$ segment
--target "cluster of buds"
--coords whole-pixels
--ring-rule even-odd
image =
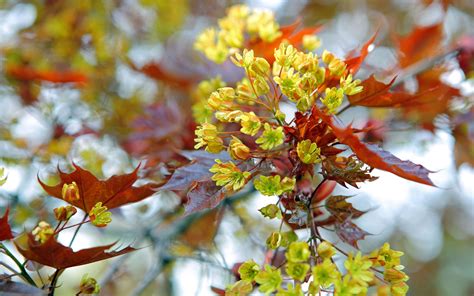
[[[97,227],[104,227],[106,226],[112,221],[111,216],[112,216],[111,212],[109,212],[107,207],[102,205],[102,202],[98,202],[89,212],[89,216],[91,223]]]
[[[236,66],[245,69],[246,76],[234,87],[228,86],[218,78],[202,82],[196,91],[201,100],[195,105],[197,110],[210,111],[215,117],[210,119],[208,115],[201,117],[201,123],[196,130],[195,149],[203,148],[210,153],[218,153],[226,149],[233,160],[246,161],[256,158],[267,158],[271,155],[279,156],[294,150],[302,164],[309,165],[320,164],[325,158],[316,142],[309,139],[291,139],[285,131],[290,125],[286,123],[286,117],[280,109],[280,102],[284,100],[294,103],[300,112],[306,112],[316,104],[333,114],[341,105],[345,95],[353,95],[363,90],[359,80],[353,80],[352,75],[347,73],[345,63],[326,50],[321,58],[312,52],[304,52],[287,43],[283,42],[274,52],[274,60],[272,64],[264,58],[254,56],[254,51],[245,49],[241,52],[237,52],[230,58]],[[236,190],[242,188],[249,179],[245,175],[251,176],[249,172],[244,172],[236,165],[218,163],[210,171],[216,174],[213,178],[219,186],[224,186],[228,189]],[[255,182],[255,188],[265,195],[281,195],[284,191],[273,189],[270,182],[264,182],[260,179]],[[314,38],[306,38],[307,43],[316,42]],[[330,80],[332,87],[327,87],[325,83]],[[207,99],[203,104],[202,99],[207,94]],[[253,138],[253,144],[249,139],[248,135]],[[236,124],[241,126],[235,131]],[[321,66],[324,62],[328,67]]]
[[[198,36],[194,45],[195,49],[201,51],[209,59],[217,63],[222,63],[227,59],[229,55],[245,46],[245,35],[252,39],[258,38],[269,43],[279,38],[282,34],[279,25],[276,21],[273,12],[266,10],[251,9],[244,5],[237,5],[229,8],[227,15],[219,20],[219,28],[209,28],[205,30]],[[307,40],[308,45],[314,46],[315,42],[311,40]]]
[[[260,292],[268,294],[276,292],[276,295],[304,295],[301,283],[308,282],[308,295],[317,295],[321,292],[332,292],[336,295],[367,295],[368,287],[377,285],[378,295],[390,295],[399,296],[406,295],[408,288],[404,282],[409,278],[400,270],[404,267],[400,265],[396,268],[385,265],[384,278],[390,285],[381,282],[377,284],[374,280],[376,272],[381,272],[373,268],[381,266],[374,263],[375,258],[364,256],[358,251],[355,255],[350,252],[344,263],[345,273],[341,272],[333,260],[337,251],[329,241],[322,241],[317,247],[316,251],[318,259],[316,264],[311,267],[311,252],[307,242],[295,241],[288,244],[285,254],[286,260],[284,266],[286,274],[298,284],[294,285],[289,284],[284,288],[282,284],[283,280],[280,269],[267,265],[262,267],[252,260],[247,261],[241,264],[238,270],[240,277],[239,281],[227,287],[226,295],[248,295],[253,289],[253,284],[256,283]],[[386,254],[380,257],[389,258],[388,252],[399,258],[401,252],[391,250],[385,245],[379,249],[375,250],[372,254]],[[281,236],[272,233],[271,240],[281,240]]]
[[[196,121],[200,124],[196,130],[195,149],[204,148],[209,152],[216,153],[227,150],[232,160],[223,163],[219,158],[209,171],[213,174],[211,180],[231,193],[242,189],[251,179],[256,190],[266,196],[279,196],[277,204],[269,204],[259,210],[264,217],[270,219],[284,219],[288,224],[309,225],[319,209],[310,207],[323,199],[313,199],[318,190],[313,185],[315,168],[320,168],[324,178],[357,187],[355,183],[373,179],[368,168],[355,156],[343,157],[338,154],[345,150],[335,147],[339,142],[335,129],[322,118],[321,113],[328,115],[337,113],[346,96],[356,95],[364,90],[360,80],[352,78],[351,67],[342,59],[325,49],[320,56],[313,51],[322,45],[317,35],[304,35],[301,41],[304,49],[291,40],[285,40],[272,14],[264,11],[252,11],[245,6],[240,5],[230,8],[227,16],[219,21],[219,29],[209,28],[196,39],[195,47],[213,61],[221,63],[228,59],[236,66],[242,69],[245,76],[234,85],[225,84],[219,77],[200,83],[195,93],[196,102],[193,108]],[[401,252],[391,250],[388,244],[368,255],[348,253],[344,265],[346,272],[342,273],[334,263],[336,249],[328,242],[319,237],[313,240],[314,250],[310,251],[308,243],[299,241],[294,231],[284,231],[280,230],[269,235],[266,241],[267,249],[286,248],[286,261],[280,265],[294,282],[282,286],[283,280],[280,269],[269,265],[261,266],[252,261],[245,262],[239,269],[241,280],[227,288],[226,295],[246,295],[252,292],[255,285],[264,294],[289,295],[303,295],[302,283],[307,283],[309,295],[316,295],[322,292],[331,292],[335,295],[365,295],[370,287],[376,285],[381,292],[385,289],[393,295],[401,296],[407,293],[408,287],[405,283],[408,279],[400,263]],[[246,41],[246,36],[254,40],[272,42],[279,45],[274,49],[273,57],[258,57],[253,50],[244,48],[256,43]],[[288,121],[281,109],[282,103],[292,104],[298,112]],[[354,210],[349,204],[342,202],[340,211],[352,215]],[[377,281],[374,271],[384,274],[384,281]],[[340,220],[344,215],[333,215]]]
[[[32,232],[36,241],[42,244],[48,240],[53,234],[54,236],[54,230],[49,223],[48,223],[44,221],[40,221],[37,226]]]
[[[76,182],[73,181],[72,183],[68,184],[64,184],[62,188],[62,199],[68,202],[74,202],[80,200],[80,196],[79,189],[76,183]]]

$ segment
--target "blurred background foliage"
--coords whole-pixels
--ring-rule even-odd
[[[141,160],[144,178],[159,181],[163,173],[163,162],[175,161],[178,151],[193,149],[194,126],[190,107],[195,99],[197,82],[220,74],[225,82],[237,81],[241,75],[231,64],[213,65],[191,48],[197,33],[224,15],[226,8],[241,1],[209,0],[196,1],[132,0],[2,0],[0,7],[0,165],[6,168],[8,180],[0,192],[1,214],[7,206],[13,209],[12,222],[16,232],[32,228],[40,220],[53,220],[48,215],[58,202],[44,196],[36,181],[37,173],[45,180],[58,166],[64,168],[74,161],[101,177],[131,171]],[[423,118],[401,116],[397,110],[353,108],[343,117],[360,125],[370,119],[385,123],[384,144],[402,158],[408,158],[438,172],[432,176],[439,188],[426,188],[380,172],[378,182],[362,185],[362,190],[336,189],[345,194],[358,194],[354,198],[357,207],[372,210],[360,222],[372,235],[361,244],[363,250],[369,250],[387,241],[408,255],[405,264],[410,278],[410,295],[474,295],[474,172],[473,73],[463,72],[456,60],[448,60],[443,78],[446,83],[461,90],[465,100],[452,102],[450,106],[464,116],[458,125],[442,115],[423,123]],[[69,295],[78,285],[82,273],[87,272],[101,280],[103,295],[211,295],[210,286],[223,288],[232,281],[232,264],[248,259],[265,257],[265,238],[275,225],[260,218],[256,210],[263,200],[253,193],[226,200],[223,205],[211,211],[184,218],[180,217],[181,198],[171,193],[161,193],[152,198],[114,213],[114,222],[105,232],[87,226],[73,247],[86,247],[120,239],[124,244],[132,242],[146,248],[110,261],[71,269],[64,274],[58,295]],[[341,56],[364,43],[378,29],[378,46],[369,56],[361,75],[366,77],[374,69],[389,69],[396,61],[394,37],[408,33],[416,26],[427,26],[443,21],[442,47],[448,47],[462,38],[474,34],[474,5],[472,1],[433,1],[423,0],[265,1],[249,0],[248,6],[274,9],[280,24],[288,24],[299,18],[306,26],[325,25],[320,35],[324,47]],[[39,273],[45,277],[51,271],[44,267]],[[420,125],[426,130],[414,132]]]

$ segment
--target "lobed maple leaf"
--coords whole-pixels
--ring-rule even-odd
[[[7,208],[3,216],[3,217],[0,218],[0,241],[7,240],[14,238],[13,234],[12,233],[11,228],[8,222],[9,208]]]
[[[347,66],[347,70],[350,74],[355,75],[358,71],[369,52],[369,48],[374,42],[378,33],[378,32],[379,31],[375,32],[373,36],[361,47],[359,55],[354,57],[350,53],[349,55],[344,62],[345,62]]]
[[[340,142],[350,147],[352,151],[356,154],[358,158],[371,167],[387,171],[406,179],[423,184],[434,186],[433,182],[429,179],[429,174],[433,172],[420,165],[406,160],[401,160],[387,151],[374,144],[368,144],[361,141],[359,139],[353,132],[351,126],[343,127],[333,121],[338,120],[338,117],[328,115],[321,111],[317,107],[313,107],[312,112],[315,112],[323,121],[329,125]]]
[[[138,178],[138,172],[140,165],[132,172],[128,174],[119,175],[115,175],[104,181],[98,179],[90,172],[73,163],[75,170],[70,173],[64,173],[58,168],[60,183],[54,186],[49,186],[45,184],[38,178],[39,183],[47,193],[56,198],[64,200],[62,195],[62,189],[64,184],[76,183],[79,189],[80,198],[77,200],[65,200],[67,202],[81,209],[88,213],[98,202],[102,202],[102,205],[110,209],[119,207],[126,204],[140,201],[150,196],[155,193],[154,189],[156,184],[150,183],[137,187],[132,186]]]
[[[357,218],[361,216],[367,212],[361,211],[354,208],[352,204],[346,201],[347,199],[353,197],[351,196],[333,195],[335,196],[331,196],[326,200],[325,205],[326,208],[330,213],[338,218],[338,220],[345,220],[350,217],[353,218]]]
[[[371,234],[362,229],[352,222],[350,217],[342,222],[335,222],[335,232],[341,240],[358,249],[358,241],[363,240],[366,236]]]
[[[83,265],[103,260],[122,255],[137,250],[129,246],[117,251],[109,251],[116,243],[102,246],[84,249],[76,251],[59,243],[53,235],[43,243],[36,241],[31,233],[17,237],[14,241],[14,243],[20,253],[27,259],[48,266],[58,269],[63,269],[71,267]]]
[[[400,67],[405,68],[417,62],[433,56],[439,52],[442,39],[443,39],[443,23],[438,23],[430,26],[425,26],[415,27],[411,33],[403,37],[399,37],[396,41],[398,44],[399,57]]]
[[[188,201],[185,205],[185,214],[189,214],[191,213],[214,208],[226,197],[227,191],[224,187],[216,186],[215,182],[211,180],[206,180],[208,181],[197,182],[193,184],[191,189],[188,191],[187,196]]]

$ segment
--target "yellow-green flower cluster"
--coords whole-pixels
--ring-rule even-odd
[[[312,164],[321,162],[320,150],[317,146],[317,144],[312,142],[309,140],[303,140],[303,141],[297,143],[297,154],[301,161],[306,164]]]
[[[296,181],[295,178],[291,178],[285,177],[281,180],[281,176],[277,175],[273,176],[266,176],[260,175],[259,178],[254,181],[254,187],[262,194],[267,196],[280,195],[285,192],[289,192],[294,190],[295,185]]]
[[[332,263],[330,258],[324,258],[323,262],[313,267],[312,270],[313,280],[310,285],[310,290],[313,294],[311,295],[316,295],[320,290],[320,288],[326,289],[340,280],[341,274],[334,263]]]
[[[192,107],[192,109],[194,120],[198,123],[211,122],[213,115],[213,111],[207,102],[208,99],[211,93],[222,87],[226,86],[225,82],[223,82],[219,76],[208,80],[204,80],[199,83],[196,89],[193,94],[195,102]]]
[[[42,244],[48,240],[53,234],[54,236],[54,230],[49,223],[45,222],[46,221],[43,221],[39,222],[36,228],[32,231],[32,235],[34,235],[35,240],[41,243]]]
[[[344,90],[341,88],[332,87],[334,88],[326,88],[325,91],[325,97],[321,98],[321,102],[327,107],[329,113],[335,113],[335,112],[339,107],[342,103],[344,98]]]
[[[270,150],[276,147],[281,145],[284,141],[285,135],[283,131],[283,127],[280,126],[276,128],[272,128],[270,124],[266,123],[264,125],[264,130],[262,134],[255,142],[260,145],[261,148],[265,150]]]
[[[271,42],[278,38],[282,35],[279,25],[276,21],[273,12],[266,10],[253,10],[244,5],[236,5],[229,8],[227,15],[218,22],[219,28],[209,28],[203,31],[197,38],[194,45],[195,49],[202,52],[209,59],[217,63],[221,63],[225,61],[227,57],[238,49],[244,47],[244,37],[247,33],[251,39],[258,38],[266,42]]]
[[[195,138],[196,145],[193,148],[198,149],[202,147],[206,147],[205,150],[211,153],[218,153],[224,149],[223,140],[219,137],[217,129],[215,125],[208,123],[203,123],[195,129],[195,134],[198,138]]]
[[[215,164],[214,164],[209,171],[213,173],[212,180],[215,181],[218,186],[224,186],[228,190],[232,191],[236,191],[242,188],[247,182],[250,176],[250,172],[243,172],[232,162],[228,162],[224,163],[217,159]]]
[[[102,202],[97,202],[94,206],[89,212],[89,217],[92,224],[98,227],[104,227],[108,225],[112,220],[111,218],[112,214],[108,209],[107,207],[102,205]]]
[[[80,290],[81,291],[77,294],[96,294],[100,293],[100,286],[96,279],[88,276],[88,274],[84,274],[81,280],[79,288]]]
[[[281,43],[278,49],[274,51],[275,62],[273,65],[273,78],[280,88],[281,92],[291,101],[295,102],[299,111],[306,111],[310,106],[314,104],[315,99],[315,95],[314,91],[325,81],[325,73],[326,71],[324,67],[320,67],[317,55],[312,53],[304,53],[297,50],[290,44]]]

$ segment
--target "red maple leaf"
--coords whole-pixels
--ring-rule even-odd
[[[27,259],[41,264],[59,269],[63,269],[71,267],[83,265],[103,260],[122,255],[137,250],[129,246],[118,251],[109,251],[116,243],[102,246],[79,250],[77,252],[72,249],[61,244],[52,236],[43,243],[41,243],[35,240],[33,234],[25,234],[18,237],[14,242],[19,252]]]
[[[11,228],[8,222],[8,220],[9,208],[7,208],[3,217],[1,218],[0,219],[0,241],[12,239],[14,237],[11,231]]]
[[[313,107],[312,112],[314,112],[320,116],[322,120],[330,126],[334,133],[341,143],[349,146],[359,159],[371,167],[390,172],[403,178],[416,182],[428,185],[434,186],[433,182],[429,179],[429,174],[433,172],[418,164],[405,160],[401,160],[393,155],[389,152],[384,150],[375,144],[364,143],[354,134],[351,126],[343,127],[335,121],[340,121],[337,117],[326,114],[316,107]]]
[[[75,182],[79,189],[80,198],[76,200],[64,200],[67,202],[87,212],[99,202],[110,209],[119,207],[125,204],[141,201],[155,193],[155,184],[150,183],[137,187],[132,186],[138,178],[137,173],[140,165],[131,173],[122,175],[115,175],[104,181],[98,179],[90,172],[73,163],[75,170],[70,173],[64,173],[58,168],[60,183],[54,186],[49,186],[45,184],[38,178],[39,182],[45,191],[52,196],[63,200],[62,189],[64,184],[71,184]]]

